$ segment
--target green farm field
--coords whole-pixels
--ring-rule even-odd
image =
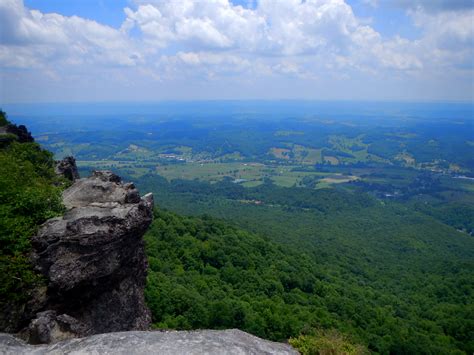
[[[246,187],[252,187],[257,186],[263,183],[265,179],[271,179],[276,185],[285,187],[298,186],[304,177],[311,176],[321,180],[321,187],[325,187],[329,185],[351,181],[358,178],[354,176],[343,176],[337,173],[293,171],[298,166],[286,165],[266,165],[258,163],[235,163],[191,163],[167,165],[157,166],[156,171],[157,174],[164,177],[169,181],[176,179],[192,180],[196,179],[213,183],[220,181],[226,178],[230,178]]]

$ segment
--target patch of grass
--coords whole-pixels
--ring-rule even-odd
[[[236,163],[201,163],[195,162],[193,163],[163,165],[157,166],[156,171],[158,174],[169,180],[178,179],[194,180],[195,179],[206,181],[219,181],[225,178],[252,180],[260,179],[267,174],[265,166],[261,164]]]
[[[153,163],[140,163],[125,161],[102,160],[104,161],[84,161],[78,162],[78,167],[87,167],[93,169],[108,169],[121,171],[132,177],[140,177],[148,173],[153,169],[155,173],[165,178],[169,181],[177,179],[206,181],[213,183],[221,181],[227,178],[235,180],[243,180],[239,183],[246,187],[254,187],[262,184],[265,178],[271,179],[276,185],[284,187],[299,186],[304,178],[308,176],[316,176],[322,178],[334,178],[323,182],[328,185],[336,183],[348,182],[357,178],[356,176],[344,176],[338,179],[338,175],[330,172],[301,171],[293,170],[298,166],[292,165],[266,165],[259,163],[232,162],[228,163],[212,162],[190,162],[178,164],[157,165]]]
[[[302,164],[314,164],[321,163],[322,161],[322,149],[316,149],[303,146],[299,145],[294,145],[293,149],[294,157],[295,155],[295,160]]]
[[[342,183],[346,183],[352,181],[357,180],[357,177],[355,176],[348,176],[335,174],[327,177],[323,178],[320,180],[322,183],[335,184]]]
[[[272,154],[275,158],[285,160],[289,160],[290,158],[291,151],[290,149],[274,147],[270,149],[270,154]]]

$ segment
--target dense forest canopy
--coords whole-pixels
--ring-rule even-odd
[[[361,222],[354,214],[346,229],[333,219],[330,224],[323,220],[319,239],[311,242],[316,246],[309,252],[303,252],[294,236],[291,245],[283,245],[231,226],[210,217],[184,217],[162,210],[156,210],[154,222],[146,238],[150,266],[146,296],[153,314],[155,327],[179,329],[210,328],[239,328],[265,338],[282,341],[315,328],[337,329],[373,351],[384,353],[454,353],[458,349],[469,352],[472,346],[472,305],[468,305],[472,294],[472,250],[463,249],[472,245],[472,241],[466,240],[448,242],[449,232],[445,230],[429,235],[424,228],[442,228],[434,221],[408,221],[404,227],[402,221],[411,217],[396,209],[390,217],[398,218],[386,227],[387,236],[360,236],[360,231],[348,231]],[[447,248],[442,244],[449,244],[458,260],[441,255]],[[379,216],[377,223],[387,223],[387,216]],[[369,233],[374,233],[374,226],[364,226]],[[415,235],[425,234],[423,240],[416,240]],[[433,256],[442,259],[434,263]],[[439,244],[428,248],[427,243]],[[329,239],[336,239],[338,243],[331,243]],[[374,216],[373,210],[366,214]],[[357,252],[349,253],[353,247]]]

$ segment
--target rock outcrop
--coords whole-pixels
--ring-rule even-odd
[[[23,124],[18,126],[14,124],[9,123],[0,127],[0,147],[7,145],[11,143],[11,141],[17,141],[21,143],[25,143],[34,142],[34,139],[31,134]]]
[[[76,162],[75,158],[71,156],[68,156],[62,159],[63,160],[56,161],[56,165],[55,170],[56,174],[63,176],[67,179],[74,182],[75,181],[80,178],[76,164]]]
[[[23,143],[30,142],[34,142],[34,139],[31,134],[24,125],[20,125],[18,126],[14,124],[9,124],[4,127],[6,133],[12,134],[17,136],[18,138],[18,142]]]
[[[124,332],[96,335],[84,338],[64,341],[48,346],[31,346],[7,334],[0,334],[0,352],[6,355],[37,354],[67,354],[71,353],[80,354],[121,354],[125,355],[146,354],[177,355],[177,354],[196,355],[206,354],[211,355],[241,354],[256,355],[270,354],[279,355],[293,355],[299,353],[289,345],[267,341],[238,330],[233,329],[220,331],[212,330],[190,331],[172,331],[162,332],[158,331],[140,332],[136,331],[130,332]]]
[[[88,178],[78,180],[63,193],[63,201],[67,210],[63,216],[51,219],[42,225],[37,235],[32,238],[33,252],[33,262],[37,270],[43,274],[48,284],[41,311],[28,327],[27,336],[32,343],[53,342],[70,337],[126,330],[143,330],[148,328],[150,321],[150,314],[145,304],[144,293],[147,265],[142,237],[152,221],[153,197],[150,193],[142,198],[132,183],[122,183],[120,177],[109,171],[98,171]]]

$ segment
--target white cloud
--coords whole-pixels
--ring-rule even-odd
[[[418,10],[410,13],[414,20],[415,25],[422,28],[425,33],[425,40],[429,41],[438,48],[442,49],[455,50],[462,49],[466,47],[471,48],[474,46],[474,10],[470,10],[462,12],[442,12],[435,14],[427,13],[421,10]]]
[[[403,78],[408,82],[416,79],[420,82],[432,76],[454,77],[457,70],[468,71],[472,82],[472,62],[474,37],[473,10],[463,4],[449,8],[442,0],[431,7],[421,0],[411,7],[399,1],[407,10],[415,25],[421,29],[422,36],[414,41],[399,37],[385,38],[363,19],[358,18],[344,0],[261,0],[249,7],[235,6],[227,0],[184,0],[174,1],[152,0],[135,0],[130,7],[124,9],[125,19],[120,28],[113,28],[94,21],[75,16],[69,17],[58,14],[47,14],[26,8],[21,0],[0,0],[0,74],[4,83],[19,85],[33,77],[37,80],[61,82],[62,87],[68,87],[72,79],[87,88],[89,79],[114,89],[134,87],[146,89],[148,94],[153,83],[174,87],[180,83],[193,80],[220,81],[234,86],[241,82],[250,83],[264,82],[271,84],[272,80],[294,80],[313,81],[317,84],[334,80],[351,80],[364,76],[369,80],[389,81],[395,78]],[[371,0],[371,4],[381,6],[380,2]],[[34,69],[36,75],[29,74]]]
[[[138,5],[136,12],[126,7],[125,12],[127,16],[124,29],[129,30],[136,26],[143,34],[145,40],[163,46],[171,42],[179,42],[189,47],[214,49],[219,48],[229,48],[237,46],[243,47],[252,45],[252,39],[260,34],[263,28],[264,21],[253,11],[237,6],[233,6],[226,0],[198,2],[187,0],[173,2],[160,2]]]
[[[258,58],[280,57],[282,62],[275,65],[269,62],[269,67],[274,68],[279,73],[297,56],[316,56],[315,60],[328,62],[324,69],[336,67],[332,64],[335,60],[339,71],[343,65],[353,68],[364,68],[387,67],[402,70],[422,68],[422,64],[412,52],[405,54],[407,43],[399,38],[385,42],[375,30],[359,21],[352,11],[351,7],[341,0],[310,0],[303,2],[299,0],[276,1],[272,0],[261,0],[254,9],[248,9],[233,5],[226,0],[198,2],[191,0],[183,0],[175,2],[151,1],[139,1],[136,11],[126,8],[127,19],[122,28],[125,32],[138,29],[147,43],[153,43],[162,48],[172,47],[187,52],[189,64],[196,66],[198,56],[189,54],[195,52],[213,52],[218,55],[228,52],[245,57],[251,56]]]
[[[419,55],[431,68],[441,70],[451,69],[454,70],[460,69],[464,70],[468,69],[472,72],[474,65],[474,10],[470,9],[465,11],[448,11],[428,12],[420,8],[414,11],[409,11],[409,15],[413,18],[414,24],[422,30],[423,36],[419,43]]]
[[[272,0],[261,0],[255,10],[234,6],[226,0],[219,0],[199,2],[190,0],[166,2],[159,1],[141,5],[133,12],[129,7],[125,11],[127,15],[124,30],[130,30],[136,26],[143,34],[145,40],[155,41],[162,46],[174,42],[193,48],[202,49],[236,49],[246,52],[273,55],[295,55],[312,53],[322,50],[343,51],[350,42],[350,35],[358,28],[358,22],[349,6],[343,0],[309,0],[304,2],[297,0],[276,1]]]
[[[16,66],[25,68],[32,67],[42,67],[51,65],[81,65],[85,63],[103,65],[135,65],[139,60],[141,56],[138,52],[134,52],[132,44],[124,34],[112,28],[93,21],[74,16],[68,17],[57,14],[44,14],[38,11],[26,9],[21,1],[13,0],[0,0],[0,22],[2,23],[0,35],[0,64],[4,66]]]

